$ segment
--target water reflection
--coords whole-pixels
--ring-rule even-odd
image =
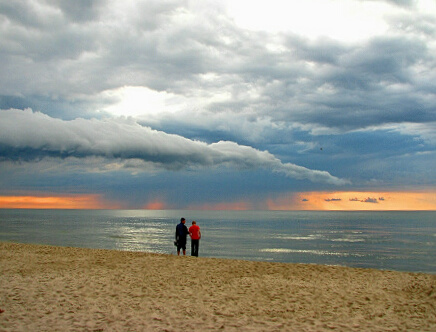
[[[156,222],[156,220],[150,221],[145,218],[140,218],[136,217],[125,218],[121,218],[121,220],[113,221],[112,220],[111,225],[106,231],[106,236],[114,241],[114,245],[116,250],[137,251],[145,251],[155,253],[168,253],[168,247],[170,231],[168,223]]]

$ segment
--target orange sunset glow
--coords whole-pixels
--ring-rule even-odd
[[[120,208],[120,205],[109,202],[103,201],[99,195],[71,195],[69,196],[44,196],[40,197],[36,196],[0,196],[0,208],[33,209],[116,209]]]
[[[288,196],[273,200],[268,200],[268,210],[360,210],[364,211],[401,210],[436,210],[436,192],[307,192],[303,193],[293,193]]]
[[[165,202],[159,200],[155,200],[155,201],[150,202],[146,204],[143,208],[143,209],[150,210],[162,210],[166,208],[166,206]]]
[[[342,210],[380,211],[385,210],[436,210],[436,192],[304,192],[302,193],[290,193],[277,198],[267,200],[257,205],[266,210],[323,210],[327,211]],[[114,202],[105,201],[100,195],[66,195],[64,196],[0,196],[0,208],[29,209],[123,209],[122,204]],[[187,209],[198,210],[251,210],[256,205],[249,201],[240,201],[236,202],[222,202],[188,206]],[[144,205],[141,209],[154,210],[166,209],[168,205],[163,200],[154,200]]]

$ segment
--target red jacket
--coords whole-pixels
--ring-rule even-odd
[[[193,225],[189,228],[189,233],[191,237],[191,239],[195,240],[199,240],[201,237],[200,228],[197,224]]]

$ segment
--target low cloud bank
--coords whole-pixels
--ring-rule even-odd
[[[0,160],[32,161],[47,157],[65,158],[72,157],[80,158],[95,157],[102,157],[108,159],[132,160],[137,159],[153,163],[170,170],[178,170],[190,167],[214,167],[225,166],[243,169],[264,168],[297,179],[305,179],[315,182],[322,182],[337,185],[345,185],[348,181],[335,177],[325,171],[313,170],[290,163],[283,163],[273,155],[266,151],[261,151],[248,146],[241,146],[234,142],[222,141],[211,144],[192,140],[176,135],[166,133],[142,126],[132,119],[77,119],[69,121],[53,118],[45,114],[28,109],[24,110],[11,109],[0,111]]]

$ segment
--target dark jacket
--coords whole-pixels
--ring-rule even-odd
[[[187,237],[187,236],[189,233],[188,229],[185,224],[181,223],[180,223],[176,226],[176,230],[175,237],[176,241],[180,244],[181,243],[186,243]]]

